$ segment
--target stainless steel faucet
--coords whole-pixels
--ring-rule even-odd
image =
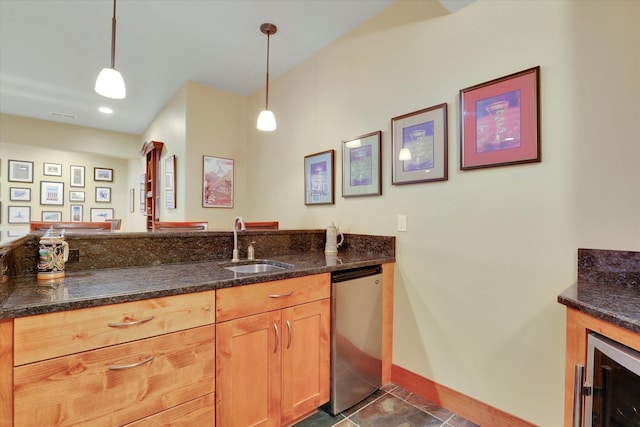
[[[234,245],[232,257],[232,262],[236,262],[240,261],[238,253],[237,231],[237,227],[238,221],[241,225],[241,229],[242,231],[246,230],[245,224],[242,217],[239,216],[234,219],[233,228]]]

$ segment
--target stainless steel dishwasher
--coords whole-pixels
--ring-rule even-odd
[[[332,307],[331,320],[331,396],[326,408],[332,414],[338,414],[369,396],[381,387],[382,377],[382,269],[380,265],[335,272],[331,274],[332,287],[331,296]]]

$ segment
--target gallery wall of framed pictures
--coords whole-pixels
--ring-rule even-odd
[[[57,222],[61,221],[78,222],[100,221],[116,218],[121,211],[123,216],[127,211],[131,201],[129,193],[121,189],[127,186],[126,182],[118,182],[117,170],[127,171],[128,160],[105,158],[106,162],[96,165],[92,164],[97,156],[89,155],[86,163],[82,161],[82,156],[77,156],[73,161],[64,162],[69,155],[52,156],[47,153],[40,153],[31,158],[9,146],[0,159],[0,232],[22,230],[27,230],[30,221],[40,221]]]

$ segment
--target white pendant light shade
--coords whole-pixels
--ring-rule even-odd
[[[411,154],[410,150],[407,148],[402,148],[399,153],[398,158],[401,161],[406,161],[411,160],[412,157]]]
[[[267,50],[266,73],[266,78],[265,107],[259,115],[257,122],[257,129],[263,131],[272,131],[276,130],[276,121],[273,112],[269,110],[269,61],[270,53],[269,49],[270,45],[270,36],[277,32],[277,28],[274,24],[268,23],[261,24],[260,30],[262,33],[267,35]]]
[[[272,111],[268,110],[262,110],[258,117],[257,124],[257,129],[263,131],[273,131],[277,129],[276,121],[275,117]]]
[[[103,68],[99,74],[95,86],[95,91],[99,94],[106,97],[116,99],[124,99],[126,96],[126,87],[122,76],[120,72],[112,68]]]
[[[117,23],[116,18],[116,0],[113,0],[112,34],[111,47],[111,67],[102,69],[98,76],[95,86],[95,91],[99,94],[106,97],[116,99],[124,99],[126,96],[126,87],[121,73],[115,69],[116,34],[116,27]]]

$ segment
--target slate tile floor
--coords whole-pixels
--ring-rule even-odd
[[[389,384],[355,406],[336,416],[321,411],[298,423],[292,427],[478,427],[477,425],[451,412],[404,389],[393,384]]]

